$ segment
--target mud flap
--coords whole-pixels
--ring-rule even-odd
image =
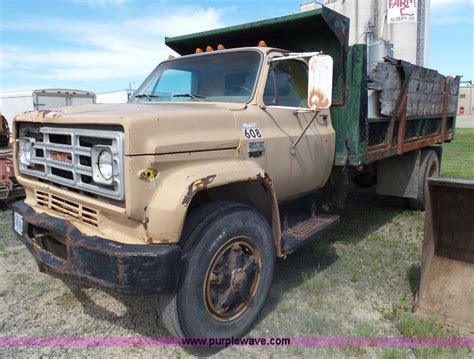
[[[429,204],[426,212],[420,284],[417,301],[414,306],[418,313],[434,316],[449,324],[469,331],[474,333],[474,185],[474,181],[445,178],[429,179]]]

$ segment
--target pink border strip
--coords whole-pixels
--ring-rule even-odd
[[[418,347],[474,347],[474,336],[472,337],[422,337],[418,338],[408,337],[297,337],[289,338],[291,342],[290,346],[309,347]],[[167,346],[182,346],[182,342],[181,338],[175,337],[158,337],[154,338],[146,337],[19,337],[0,337],[0,347],[12,346],[15,347],[115,347],[138,346],[142,347]],[[264,346],[262,345],[244,345],[247,346]],[[266,338],[268,343],[271,338]],[[265,345],[270,346],[278,347],[276,345]]]

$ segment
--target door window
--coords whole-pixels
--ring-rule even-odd
[[[307,107],[308,72],[308,67],[303,61],[297,60],[283,60],[281,61],[273,62],[271,66],[264,92],[263,100],[265,105],[272,106],[296,107],[298,108]]]

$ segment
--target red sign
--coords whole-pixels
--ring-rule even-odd
[[[388,0],[387,5],[387,23],[410,22],[417,22],[417,0]]]

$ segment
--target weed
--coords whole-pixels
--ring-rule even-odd
[[[377,334],[377,329],[371,324],[367,322],[363,322],[358,324],[357,324],[353,330],[351,331],[351,335],[355,337],[375,337]],[[357,355],[362,355],[366,353],[365,349],[361,347],[349,347],[345,349],[348,355],[352,356]]]
[[[320,295],[326,292],[327,288],[329,287],[328,283],[324,280],[324,278],[316,273],[311,274],[303,273],[302,272],[303,282],[305,287],[311,295]]]
[[[399,298],[397,302],[392,304],[388,309],[382,305],[378,303],[373,303],[373,308],[378,311],[386,318],[391,321],[399,321],[403,313],[407,313],[411,310],[411,306],[406,293]]]
[[[399,330],[403,336],[414,337],[440,337],[445,336],[451,334],[455,334],[455,332],[449,331],[441,322],[434,318],[422,318],[412,313],[401,313],[399,320]]]
[[[427,318],[421,317],[411,312],[411,305],[407,294],[400,297],[396,303],[387,308],[377,303],[372,304],[374,309],[382,313],[384,317],[394,322],[402,336],[409,337],[451,337],[460,335],[458,331],[448,328],[436,318]],[[471,351],[467,348],[456,348],[431,347],[427,348],[416,348],[415,352],[417,358],[429,358],[444,357],[448,354],[461,357],[464,357]],[[384,353],[384,357],[389,357],[398,358],[401,353],[396,351],[388,351]]]
[[[447,327],[441,322],[435,318],[423,318],[411,313],[403,313],[400,318],[399,323],[399,330],[403,336],[412,337],[451,337],[461,335],[458,331]],[[417,348],[416,351],[417,357],[422,358],[446,357],[448,353],[455,357],[467,357],[469,350],[468,348],[459,348],[432,347],[428,348]]]
[[[391,348],[387,348],[383,350],[381,357],[384,359],[400,359],[409,357],[409,355],[407,351],[407,349]]]

